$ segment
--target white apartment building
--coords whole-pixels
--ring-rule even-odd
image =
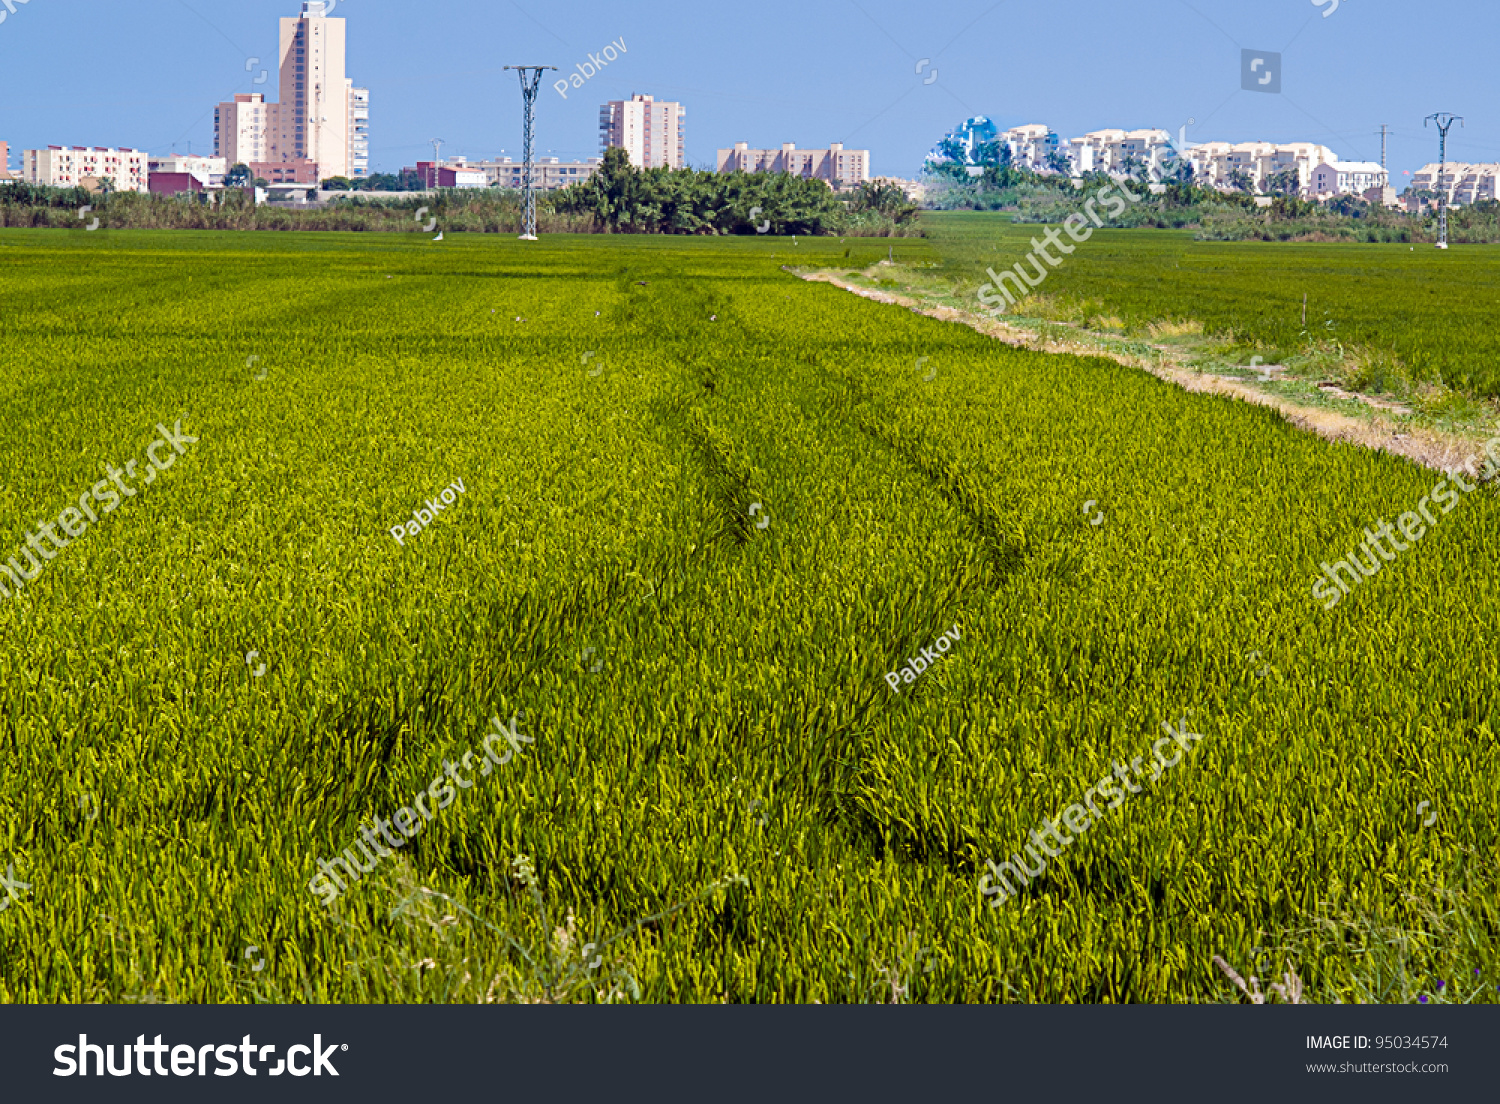
[[[1074,175],[1080,175],[1087,172],[1124,173],[1128,163],[1142,170],[1151,165],[1154,151],[1171,145],[1171,137],[1165,130],[1155,129],[1126,131],[1118,129],[1103,129],[1075,138],[1059,148],[1071,165]],[[1158,154],[1156,158],[1159,163],[1163,155]]]
[[[1059,136],[1043,124],[1031,124],[1009,129],[1001,134],[1000,138],[1009,148],[1013,165],[1046,172],[1049,155],[1060,150]]]
[[[1375,188],[1384,189],[1388,182],[1388,173],[1381,165],[1371,162],[1323,162],[1313,171],[1308,187],[1309,197],[1321,197],[1354,194],[1361,195]]]
[[[348,90],[349,118],[349,171],[347,175],[355,178],[369,176],[369,130],[370,102],[368,89],[353,87],[351,79]]]
[[[590,178],[602,163],[602,158],[590,158],[585,161],[564,161],[554,156],[533,160],[533,184],[538,191],[552,191],[585,181]],[[488,186],[515,189],[521,189],[524,184],[524,163],[508,157],[475,163],[475,167],[483,170]]]
[[[49,146],[45,149],[23,150],[23,179],[30,184],[72,188],[84,185],[85,180],[102,181],[109,178],[115,191],[147,192],[149,181],[146,152],[125,148]]]
[[[841,143],[833,143],[826,149],[797,150],[793,143],[785,143],[778,149],[752,149],[742,141],[730,149],[717,150],[717,172],[780,172],[803,177],[823,180],[833,187],[853,187],[869,179],[869,150],[846,150]]]
[[[1210,142],[1191,146],[1187,157],[1194,167],[1196,183],[1225,190],[1232,189],[1231,178],[1237,171],[1245,174],[1255,191],[1263,192],[1271,176],[1290,169],[1296,172],[1298,192],[1305,192],[1311,187],[1314,170],[1322,164],[1337,164],[1338,158],[1328,147],[1312,143],[1277,144],[1265,142],[1250,142],[1235,144],[1220,142]]]
[[[1448,193],[1448,206],[1462,206],[1485,200],[1497,200],[1497,182],[1500,178],[1500,163],[1481,163],[1449,162],[1441,168],[1443,190]],[[1430,191],[1435,195],[1439,193],[1439,163],[1430,163],[1412,175],[1411,188]]]
[[[1193,145],[1181,153],[1193,167],[1197,184],[1230,190],[1232,177],[1237,171],[1245,174],[1256,191],[1264,191],[1270,177],[1289,169],[1297,174],[1297,189],[1305,193],[1312,185],[1314,170],[1322,164],[1340,164],[1330,148],[1313,143],[1207,142]],[[1158,168],[1178,154],[1170,134],[1162,129],[1123,130],[1106,128],[1077,137],[1059,147],[1075,175],[1098,171],[1121,176],[1131,164],[1141,169]],[[1363,180],[1369,171],[1360,168],[1353,175]],[[1038,136],[1043,127],[1022,128]],[[1371,178],[1368,188],[1381,182]],[[1033,160],[1030,167],[1040,167]]]
[[[654,100],[650,95],[633,94],[630,101],[610,101],[601,106],[599,115],[600,147],[601,154],[609,148],[622,148],[627,151],[632,165],[639,168],[666,167],[677,169],[685,167],[685,110],[680,103]]]
[[[186,155],[172,155],[164,157],[149,158],[147,170],[151,173],[185,173],[191,175],[206,187],[211,185],[222,184],[227,168],[228,163],[224,157],[210,157]]]

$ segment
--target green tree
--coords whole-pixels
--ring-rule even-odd
[[[967,155],[962,143],[950,135],[939,141],[937,149],[940,155],[949,161],[961,164],[967,163]]]
[[[230,167],[225,176],[224,183],[226,188],[250,186],[251,181],[251,174],[247,165],[243,163],[237,163]]]
[[[990,141],[977,144],[974,150],[974,164],[987,167],[1005,168],[1011,166],[1012,156],[1008,143],[997,141]]]
[[[1236,168],[1229,173],[1228,182],[1232,188],[1242,193],[1253,194],[1255,190],[1254,184],[1248,173],[1243,168]]]
[[[924,164],[923,175],[933,179],[947,181],[959,184],[968,184],[971,179],[963,162],[951,160],[947,161],[929,161]]]
[[[1173,153],[1161,164],[1160,175],[1161,182],[1171,185],[1175,184],[1192,185],[1195,179],[1195,171],[1190,161]]]
[[[1285,169],[1271,175],[1266,182],[1266,190],[1267,194],[1278,196],[1294,196],[1300,191],[1300,177],[1296,169]]]
[[[887,182],[872,182],[862,182],[847,201],[851,212],[873,211],[899,224],[909,223],[918,217],[919,207],[909,200],[905,192],[897,185]]]

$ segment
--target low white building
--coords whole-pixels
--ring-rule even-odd
[[[928,186],[922,182],[896,177],[882,177],[873,177],[869,183],[879,185],[889,185],[899,188],[910,201],[919,203],[925,200],[928,190]]]
[[[602,158],[595,157],[582,161],[564,161],[556,157],[544,157],[533,161],[533,186],[540,191],[552,191],[588,180],[602,163]],[[524,185],[524,161],[508,158],[477,162],[474,167],[483,171],[488,186],[520,190]]]
[[[164,157],[157,157],[148,159],[148,172],[153,173],[185,173],[192,176],[205,186],[222,184],[227,171],[227,159],[222,157],[212,157],[185,155],[172,155]]]
[[[23,150],[23,179],[30,184],[66,188],[85,186],[85,181],[111,181],[115,191],[147,192],[149,183],[148,157],[144,151],[126,148],[49,146],[45,149]]]

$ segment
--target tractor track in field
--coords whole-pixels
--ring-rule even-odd
[[[986,336],[1036,352],[1104,357],[1128,367],[1142,369],[1189,392],[1223,395],[1256,405],[1273,407],[1289,424],[1333,442],[1345,442],[1399,456],[1439,472],[1462,466],[1472,458],[1484,439],[1396,423],[1385,415],[1407,413],[1406,409],[1390,402],[1327,386],[1324,390],[1341,398],[1357,400],[1372,408],[1373,417],[1367,421],[1334,411],[1302,405],[1282,396],[1268,394],[1234,378],[1192,370],[1171,346],[1151,345],[1160,355],[1155,359],[1133,355],[1102,346],[1112,335],[1098,334],[1069,323],[1054,323],[1078,334],[1077,340],[1053,340],[1038,333],[976,313],[929,303],[913,296],[860,287],[829,271],[787,271],[809,282],[824,282],[881,304],[900,306],[937,320],[963,324]]]

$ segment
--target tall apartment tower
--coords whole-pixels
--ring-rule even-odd
[[[325,0],[306,0],[299,16],[280,19],[280,74],[277,148],[291,160],[305,159],[317,163],[321,177],[348,176],[349,167],[351,109],[348,102],[350,83],[346,76],[346,20],[327,17]]]
[[[252,166],[257,175],[308,182],[339,176],[368,175],[369,93],[346,76],[346,20],[327,16],[327,0],[306,0],[299,16],[280,19],[279,64],[279,102],[268,104],[260,94],[236,95],[234,103],[220,104],[216,113],[216,155]]]
[[[615,147],[626,149],[632,164],[639,168],[664,167],[679,169],[685,167],[685,110],[680,103],[665,101],[658,102],[650,95],[633,94],[629,101],[610,101],[600,107],[600,152]]]

